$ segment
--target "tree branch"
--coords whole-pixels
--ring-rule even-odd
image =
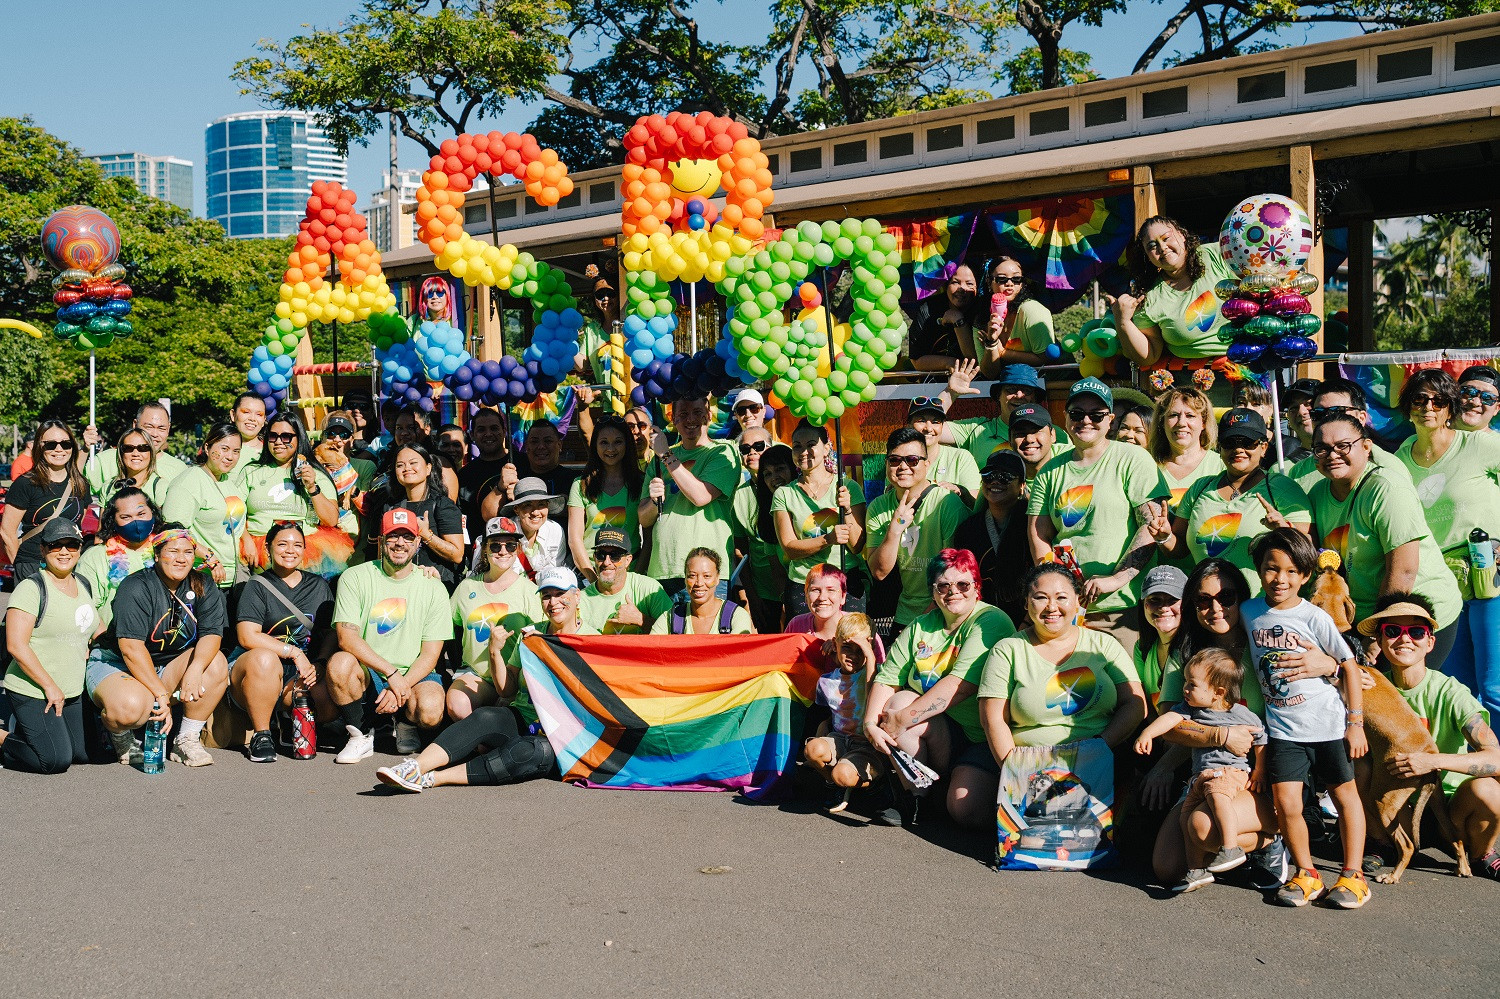
[[[1176,34],[1181,27],[1199,5],[1196,0],[1191,0],[1170,19],[1137,60],[1132,70],[1132,75],[1146,71],[1165,46]]]

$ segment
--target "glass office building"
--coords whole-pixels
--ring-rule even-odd
[[[194,206],[194,189],[193,162],[169,156],[150,156],[134,152],[125,152],[91,156],[102,168],[107,177],[127,177],[144,193],[179,206],[190,212]]]
[[[293,111],[266,111],[233,114],[215,121],[205,129],[207,217],[221,223],[232,238],[276,237],[295,233],[306,206],[310,185],[317,180],[334,181],[347,185],[346,159],[339,155],[311,115]]]

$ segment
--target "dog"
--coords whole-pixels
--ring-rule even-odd
[[[1436,753],[1438,749],[1422,719],[1410,707],[1392,682],[1371,664],[1362,639],[1354,630],[1355,609],[1345,580],[1338,572],[1340,561],[1336,552],[1320,551],[1312,603],[1330,615],[1362,661],[1359,666],[1374,683],[1362,692],[1366,734],[1369,744],[1368,767],[1360,767],[1359,789],[1371,837],[1394,847],[1399,854],[1392,871],[1376,875],[1376,882],[1397,884],[1419,848],[1423,812],[1430,808],[1456,861],[1456,872],[1459,877],[1472,876],[1463,842],[1448,813],[1446,799],[1441,788],[1441,770],[1417,777],[1399,778],[1390,772],[1389,764],[1396,753]]]

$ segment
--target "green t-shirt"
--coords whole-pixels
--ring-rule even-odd
[[[1473,528],[1482,528],[1493,538],[1500,535],[1500,434],[1458,432],[1448,449],[1431,467],[1423,468],[1412,459],[1413,438],[1403,443],[1396,453],[1397,458],[1408,470],[1434,539],[1440,550],[1446,551],[1466,543]]]
[[[1108,726],[1119,701],[1117,684],[1140,681],[1130,656],[1109,634],[1081,628],[1075,650],[1063,663],[1055,665],[1041,657],[1023,634],[1006,638],[995,646],[984,667],[979,697],[1006,699],[1008,720],[1016,746],[1053,746],[1099,736]]]
[[[908,625],[926,612],[931,605],[931,590],[927,581],[927,567],[930,560],[950,544],[954,533],[971,512],[960,497],[948,490],[935,486],[928,489],[918,505],[911,524],[904,526],[898,545],[896,567],[901,583],[901,593],[895,615],[896,624]],[[895,489],[888,488],[868,504],[866,552],[872,552],[883,544],[891,527],[897,502]]]
[[[967,451],[977,466],[982,468],[993,452],[1004,447],[1009,448],[1009,428],[998,416],[990,418],[978,417],[949,422],[947,426],[954,445]]]
[[[705,547],[719,552],[724,565],[728,567],[731,553],[731,506],[733,494],[740,481],[740,468],[737,461],[724,446],[713,442],[689,451],[678,444],[670,450],[703,484],[717,489],[721,496],[700,508],[681,493],[664,466],[659,469],[667,491],[663,507],[652,530],[653,537],[648,574],[658,579],[675,579],[684,577],[686,556],[694,548]]]
[[[1454,576],[1445,563],[1428,526],[1415,490],[1403,480],[1369,465],[1344,501],[1333,498],[1329,480],[1321,480],[1309,493],[1317,533],[1322,539],[1322,546],[1340,554],[1359,621],[1373,613],[1386,571],[1386,557],[1393,549],[1412,541],[1419,541],[1419,569],[1412,591],[1429,599],[1441,629],[1456,621],[1463,604]]]
[[[238,543],[246,528],[246,512],[245,489],[240,473],[232,471],[224,480],[217,480],[204,468],[198,467],[178,477],[172,484],[163,512],[165,520],[184,524],[197,542],[212,551],[229,571],[221,587],[233,585],[234,575],[233,569],[239,560]]]
[[[985,657],[998,641],[1016,633],[1014,625],[1003,610],[977,600],[973,611],[950,632],[946,626],[942,611],[937,608],[918,617],[898,636],[875,677],[876,681],[893,688],[924,693],[946,676],[955,675],[979,687]],[[948,708],[946,713],[961,726],[970,742],[983,743],[985,739],[976,696],[972,696]]]
[[[582,478],[574,480],[569,490],[567,507],[583,509],[583,544],[585,552],[592,552],[595,536],[601,527],[613,527],[622,530],[633,542],[635,549],[639,550],[641,542],[638,521],[638,505],[640,497],[631,498],[626,485],[614,493],[603,493],[596,499],[587,499],[584,494]]]
[[[587,316],[580,330],[580,348],[587,360],[595,384],[607,384],[604,355],[609,341],[598,320]]]
[[[1471,750],[1463,733],[1463,725],[1477,713],[1487,725],[1490,720],[1487,712],[1463,682],[1429,667],[1422,681],[1409,690],[1397,688],[1409,706],[1425,723],[1440,754],[1466,754]],[[1451,796],[1460,786],[1473,778],[1466,774],[1442,771],[1442,785],[1445,795]]]
[[[776,540],[773,529],[768,537],[760,532],[758,499],[753,483],[744,483],[737,488],[732,498],[732,515],[734,536],[745,540],[749,562],[747,569],[749,579],[741,582],[764,600],[779,603],[783,600],[787,576],[784,554]]]
[[[1088,578],[1113,575],[1139,525],[1134,510],[1148,501],[1161,501],[1170,495],[1164,478],[1148,452],[1134,445],[1112,441],[1098,460],[1088,467],[1081,467],[1074,458],[1056,459],[1044,466],[1032,482],[1027,509],[1028,516],[1048,516],[1055,527],[1055,543],[1071,539],[1075,557]],[[1087,609],[1091,612],[1111,612],[1126,609],[1139,603],[1139,575],[1130,585],[1104,597]]]
[[[978,465],[968,451],[947,445],[940,445],[937,460],[930,462],[928,480],[935,483],[953,483],[966,491],[972,496],[979,496],[981,482]]]
[[[402,579],[385,575],[381,562],[369,562],[347,569],[339,579],[334,615],[334,623],[359,625],[362,636],[374,652],[404,674],[419,657],[424,641],[450,641],[454,636],[453,619],[447,593],[442,584],[413,565]]]
[[[247,442],[243,442],[240,454],[233,472],[243,472],[246,467],[258,460],[263,450],[263,444],[258,438]]]
[[[1147,625],[1143,632],[1143,637],[1132,651],[1132,662],[1149,701],[1154,705],[1158,703],[1162,680],[1171,660],[1162,654],[1166,646],[1158,634]],[[1144,635],[1148,633],[1153,636],[1154,640],[1150,648],[1146,650]]]
[[[735,635],[754,634],[753,622],[746,608],[736,605],[730,617],[730,629],[728,634]],[[669,601],[668,610],[654,621],[650,633],[654,635],[671,635],[671,606]],[[717,616],[709,632],[701,633],[691,630],[694,626],[690,619],[684,622],[685,634],[719,634]]]
[[[1309,455],[1292,465],[1287,473],[1310,497],[1315,485],[1325,479],[1317,467],[1315,458]],[[1372,443],[1371,447],[1370,464],[1384,470],[1398,480],[1411,483],[1411,474],[1406,465],[1395,455]]]
[[[246,466],[240,471],[246,493],[245,500],[248,534],[263,538],[277,521],[294,521],[315,529],[320,522],[311,498],[299,491],[292,466],[277,467],[257,463]],[[337,491],[330,476],[320,467],[314,466],[315,478],[322,495],[337,505]]]
[[[1220,494],[1221,481],[1217,476],[1199,480],[1176,507],[1176,516],[1186,521],[1187,563],[1194,565],[1209,557],[1225,558],[1240,568],[1250,588],[1251,596],[1260,596],[1262,586],[1251,555],[1252,542],[1267,530],[1262,523],[1265,513],[1260,500],[1264,499],[1292,524],[1309,524],[1312,518],[1309,498],[1293,479],[1274,472],[1267,472],[1246,492],[1232,499],[1224,499]]]
[[[84,474],[92,493],[104,503],[109,500],[108,487],[120,476],[119,456],[116,448],[109,448],[90,457],[85,463]],[[192,467],[170,453],[160,451],[155,458],[155,474],[147,483],[145,491],[160,507],[162,500],[154,488],[164,495],[166,487],[177,477]]]
[[[821,537],[829,533],[841,520],[836,502],[839,480],[831,479],[824,495],[815,502],[797,481],[778,489],[773,496],[772,505],[773,524],[776,511],[787,512],[795,538],[803,540]],[[859,555],[840,545],[834,545],[814,555],[799,559],[787,559],[788,579],[797,586],[803,585],[810,570],[817,565],[827,563],[849,572],[863,572],[863,561]],[[863,504],[863,491],[852,479],[844,478],[842,482],[849,492],[852,503],[856,506]]]
[[[1231,328],[1221,314],[1222,303],[1214,290],[1218,282],[1237,277],[1221,256],[1216,244],[1200,246],[1198,252],[1204,266],[1204,274],[1185,291],[1176,290],[1165,280],[1159,281],[1146,295],[1137,311],[1135,321],[1138,326],[1153,326],[1160,332],[1169,353],[1182,358],[1216,357],[1226,353],[1230,340]]]
[[[84,690],[84,677],[90,642],[97,628],[98,616],[88,592],[75,580],[78,595],[71,597],[60,591],[48,570],[44,570],[18,584],[10,599],[9,608],[36,616],[40,603],[40,586],[48,585],[46,614],[34,627],[28,644],[45,670],[67,698],[78,696]],[[45,695],[41,688],[29,678],[18,663],[12,660],[3,683],[6,690],[32,698],[43,699]]]
[[[1175,512],[1190,489],[1202,481],[1214,479],[1227,468],[1217,451],[1205,451],[1198,466],[1181,478],[1176,477],[1166,466],[1159,466],[1170,493],[1170,508]]]
[[[650,627],[625,626],[608,623],[627,597],[640,611],[646,621],[652,622],[671,613],[672,599],[657,581],[641,574],[626,572],[624,585],[618,593],[604,594],[599,591],[595,581],[582,591],[578,611],[579,619],[599,634],[645,634]]]
[[[148,543],[133,551],[115,538],[92,546],[81,555],[74,574],[88,580],[92,588],[93,602],[103,626],[108,627],[113,617],[112,604],[114,595],[120,584],[129,574],[154,565],[153,549]]]
[[[459,583],[450,600],[453,627],[460,629],[463,666],[482,678],[490,678],[489,645],[493,628],[497,623],[511,633],[502,651],[501,661],[509,662],[513,658],[514,646],[522,629],[545,621],[536,587],[524,576],[515,577],[505,589],[495,593],[481,576],[469,576]]]
[[[1169,657],[1164,671],[1160,679],[1158,703],[1170,706],[1181,703],[1184,681],[1183,662],[1175,655]],[[1261,718],[1265,717],[1264,696],[1255,672],[1250,665],[1248,648],[1241,652],[1238,660],[1244,672],[1241,687],[1241,699],[1248,709]]]
[[[1006,343],[1007,350],[1020,350],[1039,355],[1044,354],[1047,347],[1056,342],[1052,313],[1037,300],[1028,298],[1022,301],[1011,310],[1007,320],[1011,325]]]

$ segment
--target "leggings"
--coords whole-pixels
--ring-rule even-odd
[[[44,774],[61,774],[73,763],[86,763],[88,759],[84,730],[82,695],[65,699],[61,717],[46,710],[46,699],[27,696],[10,690],[8,694],[15,715],[16,728],[0,747],[0,756],[6,769]]]
[[[1473,599],[1466,601],[1456,624],[1456,637],[1446,663],[1432,659],[1445,672],[1464,683],[1490,713],[1492,719],[1500,719],[1500,597],[1486,599]]]
[[[522,719],[513,707],[505,706],[484,706],[476,709],[467,717],[451,725],[438,734],[433,741],[449,756],[450,763],[467,758],[481,745],[490,746],[489,751],[468,761],[465,768],[469,784],[473,786],[495,786],[543,776],[551,769],[552,755],[550,750],[539,750],[544,741],[521,736]]]

